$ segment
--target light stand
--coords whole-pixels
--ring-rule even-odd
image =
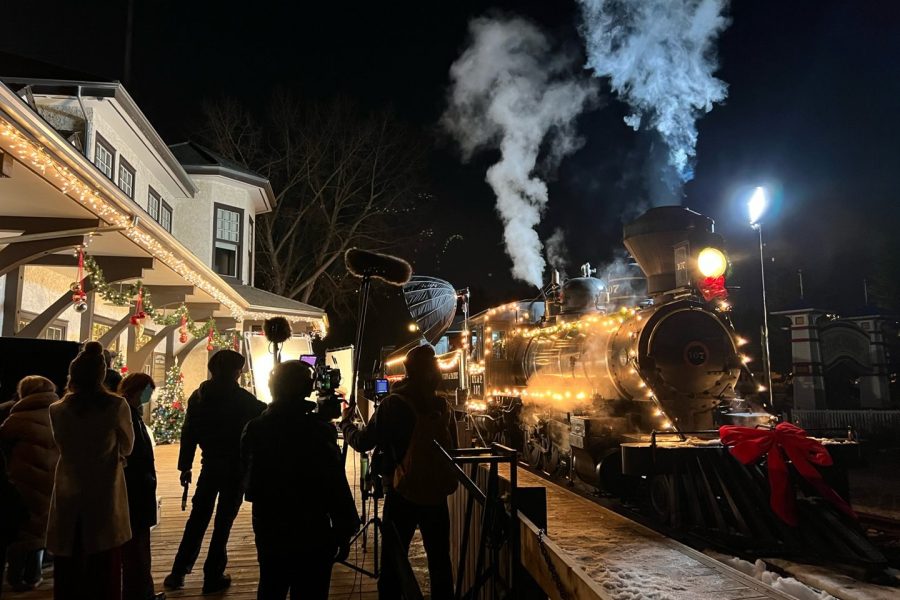
[[[763,343],[764,365],[765,374],[770,410],[773,406],[773,393],[772,384],[771,363],[769,345],[769,336],[767,303],[765,279],[764,256],[764,247],[761,223],[757,222],[751,226],[758,231],[760,260],[763,320]]]
[[[361,529],[351,538],[350,545],[354,544],[361,536],[363,553],[367,553],[368,541],[368,528],[372,527],[373,551],[373,570],[370,571],[362,566],[345,561],[341,562],[350,569],[374,579],[379,578],[380,571],[379,535],[382,529],[382,520],[379,514],[379,500],[384,497],[383,486],[378,475],[372,472],[372,451],[360,454],[365,458],[363,471],[359,480],[362,502]],[[373,500],[371,517],[367,517],[368,511],[369,499]]]

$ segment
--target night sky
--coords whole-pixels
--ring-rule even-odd
[[[863,279],[884,276],[884,256],[900,252],[894,233],[900,223],[897,192],[900,184],[900,3],[891,1],[747,0],[731,3],[731,25],[719,39],[719,78],[728,83],[728,99],[700,120],[695,179],[686,185],[684,205],[711,216],[726,239],[736,269],[729,283],[743,288],[733,296],[748,316],[758,309],[758,261],[754,233],[746,224],[745,200],[754,185],[767,184],[779,191],[779,206],[767,216],[765,231],[771,264],[772,309],[799,303],[797,269],[803,269],[807,302],[847,312],[863,305]],[[519,14],[536,22],[560,44],[580,48],[576,3],[564,0],[520,2],[329,2],[325,3],[136,1],[132,74],[126,86],[169,144],[195,136],[201,120],[201,101],[230,96],[261,108],[277,86],[319,99],[347,96],[366,108],[389,108],[432,140],[426,184],[435,196],[436,245],[456,233],[464,237],[449,244],[437,267],[434,251],[414,258],[418,272],[445,277],[457,286],[472,286],[474,307],[533,293],[510,277],[492,192],[484,181],[484,171],[497,157],[486,153],[463,165],[454,146],[436,124],[446,105],[448,69],[467,43],[467,21],[485,13]],[[602,106],[578,120],[585,147],[564,161],[550,187],[550,207],[540,231],[545,236],[558,226],[566,232],[573,276],[583,261],[602,264],[621,246],[621,224],[647,197],[648,140],[621,122],[628,109],[605,90]],[[115,80],[122,78],[126,2],[76,2],[6,3],[0,49]],[[753,330],[753,317],[747,316],[743,325]]]

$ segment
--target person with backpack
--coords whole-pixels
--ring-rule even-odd
[[[383,479],[385,498],[382,520],[383,534],[382,571],[378,581],[379,599],[393,600],[402,597],[399,564],[406,559],[416,527],[420,529],[427,557],[432,600],[442,600],[454,597],[450,556],[450,525],[447,498],[457,487],[457,478],[451,466],[434,445],[435,440],[448,451],[457,446],[455,422],[452,411],[447,401],[435,394],[442,378],[432,346],[424,345],[410,350],[405,359],[406,377],[393,386],[391,393],[384,399],[367,425],[362,428],[353,423],[351,410],[345,410],[340,427],[348,444],[361,453],[376,448],[377,468]]]
[[[348,558],[350,541],[360,524],[356,506],[347,480],[334,426],[315,412],[316,404],[306,399],[313,390],[312,368],[302,361],[292,360],[275,365],[269,380],[273,401],[264,414],[248,423],[242,439],[242,459],[247,477],[246,500],[253,504],[252,519],[260,571],[257,600],[285,600],[289,592],[292,599],[326,600],[329,595],[332,568],[335,561]]]
[[[178,462],[182,485],[188,485],[192,479],[192,468],[197,446],[202,450],[202,466],[192,501],[192,508],[170,573],[164,580],[164,586],[169,589],[180,589],[184,587],[185,575],[192,570],[201,548],[202,542],[215,508],[214,527],[204,568],[203,594],[216,594],[230,587],[231,578],[224,573],[227,562],[227,544],[231,529],[243,501],[244,487],[240,458],[240,441],[246,424],[265,410],[267,406],[238,385],[237,381],[245,364],[245,358],[234,350],[223,349],[212,355],[208,363],[211,379],[202,383],[189,398],[180,440],[181,444]]]

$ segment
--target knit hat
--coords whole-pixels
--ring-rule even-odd
[[[244,356],[235,351],[227,349],[222,349],[211,356],[208,362],[208,368],[213,377],[231,377],[235,372],[243,369],[245,362]]]
[[[435,352],[433,347],[427,344],[423,344],[414,348],[407,353],[404,362],[404,364],[407,376],[417,376],[434,369],[436,364]]]
[[[70,364],[69,371],[69,380],[68,387],[74,391],[79,390],[89,390],[99,388],[104,380],[107,369],[103,354],[103,347],[99,342],[91,341],[85,344],[83,349]]]

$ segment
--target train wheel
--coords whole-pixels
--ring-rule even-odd
[[[543,454],[543,469],[549,476],[555,476],[560,466],[560,453],[558,449],[555,445],[551,445],[551,449]]]
[[[673,492],[672,488],[673,482],[671,477],[666,475],[656,475],[651,478],[649,486],[649,497],[650,507],[655,517],[662,523],[668,523],[671,516],[671,501]]]
[[[536,469],[541,467],[543,451],[542,447],[538,444],[531,440],[525,442],[525,459],[530,466]]]

